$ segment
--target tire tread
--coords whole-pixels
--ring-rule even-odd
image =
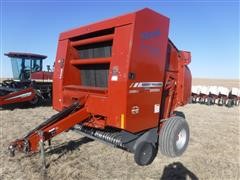
[[[174,150],[174,146],[173,148],[175,142],[173,138],[174,138],[173,133],[177,130],[179,126],[183,125],[188,127],[187,123],[184,118],[183,118],[179,116],[175,116],[168,119],[163,125],[163,126],[160,131],[159,144],[159,149],[163,155],[170,157],[174,157],[178,156],[176,152]],[[188,130],[189,132],[189,129]]]

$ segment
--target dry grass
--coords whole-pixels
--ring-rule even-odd
[[[198,78],[194,78],[192,84],[194,85],[198,85],[213,86],[223,86],[229,88],[235,87],[240,88],[240,80],[234,79],[228,80],[230,79],[208,79]]]
[[[0,83],[4,81],[4,80],[11,79],[13,78],[0,78]]]
[[[180,179],[186,176],[190,179],[196,177],[200,179],[240,179],[240,118],[240,107],[229,108],[214,106],[209,107],[205,105],[192,104],[178,109],[185,113],[190,128],[191,135],[189,146],[184,155],[178,158],[168,158],[163,156],[159,153],[153,163],[146,167],[141,167],[136,165],[133,159],[133,154],[109,146],[96,141],[90,141],[73,132],[64,133],[54,138],[53,143],[54,149],[47,154],[47,162],[49,166],[47,170],[47,175],[48,179],[158,179],[162,178],[171,179]],[[56,113],[51,107],[39,107],[30,109],[18,108],[14,110],[0,110],[1,116],[1,139],[0,137],[1,147],[0,157],[1,165],[0,179],[41,179],[39,154],[30,157],[26,157],[22,154],[16,154],[15,158],[10,158],[7,154],[8,143],[22,136],[22,135],[45,119]],[[176,165],[171,166],[172,162]]]

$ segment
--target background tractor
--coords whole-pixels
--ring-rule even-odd
[[[10,52],[5,54],[7,56],[11,59],[13,78],[11,79],[3,80],[0,85],[0,106],[17,103],[24,102],[28,102],[32,105],[36,105],[41,99],[43,100],[51,98],[52,86],[52,80],[53,72],[51,72],[50,66],[47,66],[47,71],[43,71],[43,60],[47,58],[47,56],[43,55],[28,53]]]

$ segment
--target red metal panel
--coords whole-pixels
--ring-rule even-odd
[[[177,85],[178,83],[177,90],[177,105],[184,105],[188,103],[191,95],[191,84],[192,80],[191,77],[191,73],[188,68],[187,66],[191,61],[191,56],[189,52],[184,51],[180,51],[178,57],[178,78]]]
[[[78,101],[82,103],[84,103],[88,100],[91,95],[96,95],[100,96],[101,94],[104,98],[107,93],[107,89],[105,88],[87,87],[82,86],[78,85],[71,85],[67,86],[64,86],[63,93],[62,91],[63,97],[63,107],[67,107],[73,103],[74,101]],[[98,106],[94,106],[94,108],[98,109]],[[91,112],[90,110],[89,112]]]
[[[101,115],[107,117],[109,117],[110,114],[109,107],[110,109],[108,101],[109,100],[106,96],[92,95],[93,96],[89,96],[86,102],[86,105],[85,105],[88,112],[90,112],[94,115]]]
[[[51,81],[53,77],[53,72],[52,72],[38,71],[40,72],[35,72],[31,73],[31,80],[35,81],[33,80],[37,81],[41,80],[42,82],[47,81],[45,82],[50,81]]]
[[[53,105],[54,109],[59,110],[59,111],[62,110],[63,106],[62,107],[63,95],[62,93],[63,89],[63,76],[67,76],[66,75],[66,74],[64,75],[64,64],[67,56],[68,40],[63,40],[65,41],[59,41],[58,46],[56,58],[54,66],[53,83]]]
[[[8,94],[4,96],[1,96],[0,98],[0,106],[10,104],[24,102],[31,101],[34,97],[36,94],[33,88],[29,87],[31,88],[28,88],[14,92]]]
[[[137,83],[145,83],[145,84],[153,82],[163,84],[165,75],[166,49],[167,48],[168,36],[169,19],[161,15],[150,10],[143,10],[136,13],[136,21],[134,31],[134,37],[132,47],[130,66],[129,72],[135,73],[136,78],[133,80],[129,80],[128,87],[129,85],[129,93],[127,97],[127,106],[126,129],[132,132],[136,132],[154,127],[156,127],[158,123],[159,117],[158,107],[160,107],[163,89],[161,85],[157,87],[135,87]],[[133,112],[131,111],[138,108],[138,113]]]
[[[89,44],[101,42],[106,41],[112,40],[114,37],[114,35],[110,34],[111,35],[107,35],[93,38],[86,39],[72,42],[71,43],[72,46],[79,46]]]
[[[93,32],[99,31],[102,30],[116,27],[121,26],[122,26],[133,23],[134,18],[135,14],[133,13],[129,13],[131,14],[128,14],[120,16],[106,20],[95,23],[81,27],[64,32],[60,34],[60,40],[68,39],[74,37],[76,37],[83,34],[87,34]]]
[[[128,82],[128,70],[129,66],[131,49],[132,45],[132,40],[133,26],[132,24],[130,25],[123,26],[115,28],[115,37],[113,42],[112,55],[112,59],[110,67],[109,78],[109,110],[110,115],[108,118],[107,125],[119,128],[124,128],[122,123],[121,125],[121,116],[126,116],[127,107],[126,109],[127,101],[128,85],[127,80]]]
[[[70,60],[70,63],[73,65],[77,65],[92,64],[97,64],[110,63],[111,59],[112,58],[96,58],[90,59],[91,58],[87,59],[83,60],[85,59],[78,59]]]

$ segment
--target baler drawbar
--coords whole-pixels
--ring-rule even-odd
[[[15,150],[21,151],[27,153],[37,152],[38,150],[38,144],[41,138],[44,142],[45,141],[49,140],[60,133],[69,129],[75,125],[76,124],[86,119],[89,115],[83,107],[83,106],[78,103],[73,103],[72,105],[60,112],[52,116],[52,117],[45,121],[29,132],[21,139],[19,139],[14,142],[10,144],[9,149],[10,152],[13,157],[14,155]],[[74,120],[72,122],[72,118],[76,119],[75,116],[78,116],[78,121]]]
[[[165,155],[171,157],[181,156],[186,149],[189,139],[189,128],[184,115],[175,111],[177,107],[187,104],[191,95],[191,73],[187,65],[191,62],[190,52],[179,50],[168,37],[169,19],[147,8],[136,12],[103,21],[61,33],[55,62],[53,80],[53,108],[59,112],[35,128],[22,138],[10,143],[9,150],[12,156],[16,150],[29,154],[39,151],[39,144],[42,152],[41,142],[50,141],[55,136],[65,131],[72,130],[92,139],[98,140],[133,153],[135,161],[138,165],[147,165],[151,163],[157,154],[158,149]]]

